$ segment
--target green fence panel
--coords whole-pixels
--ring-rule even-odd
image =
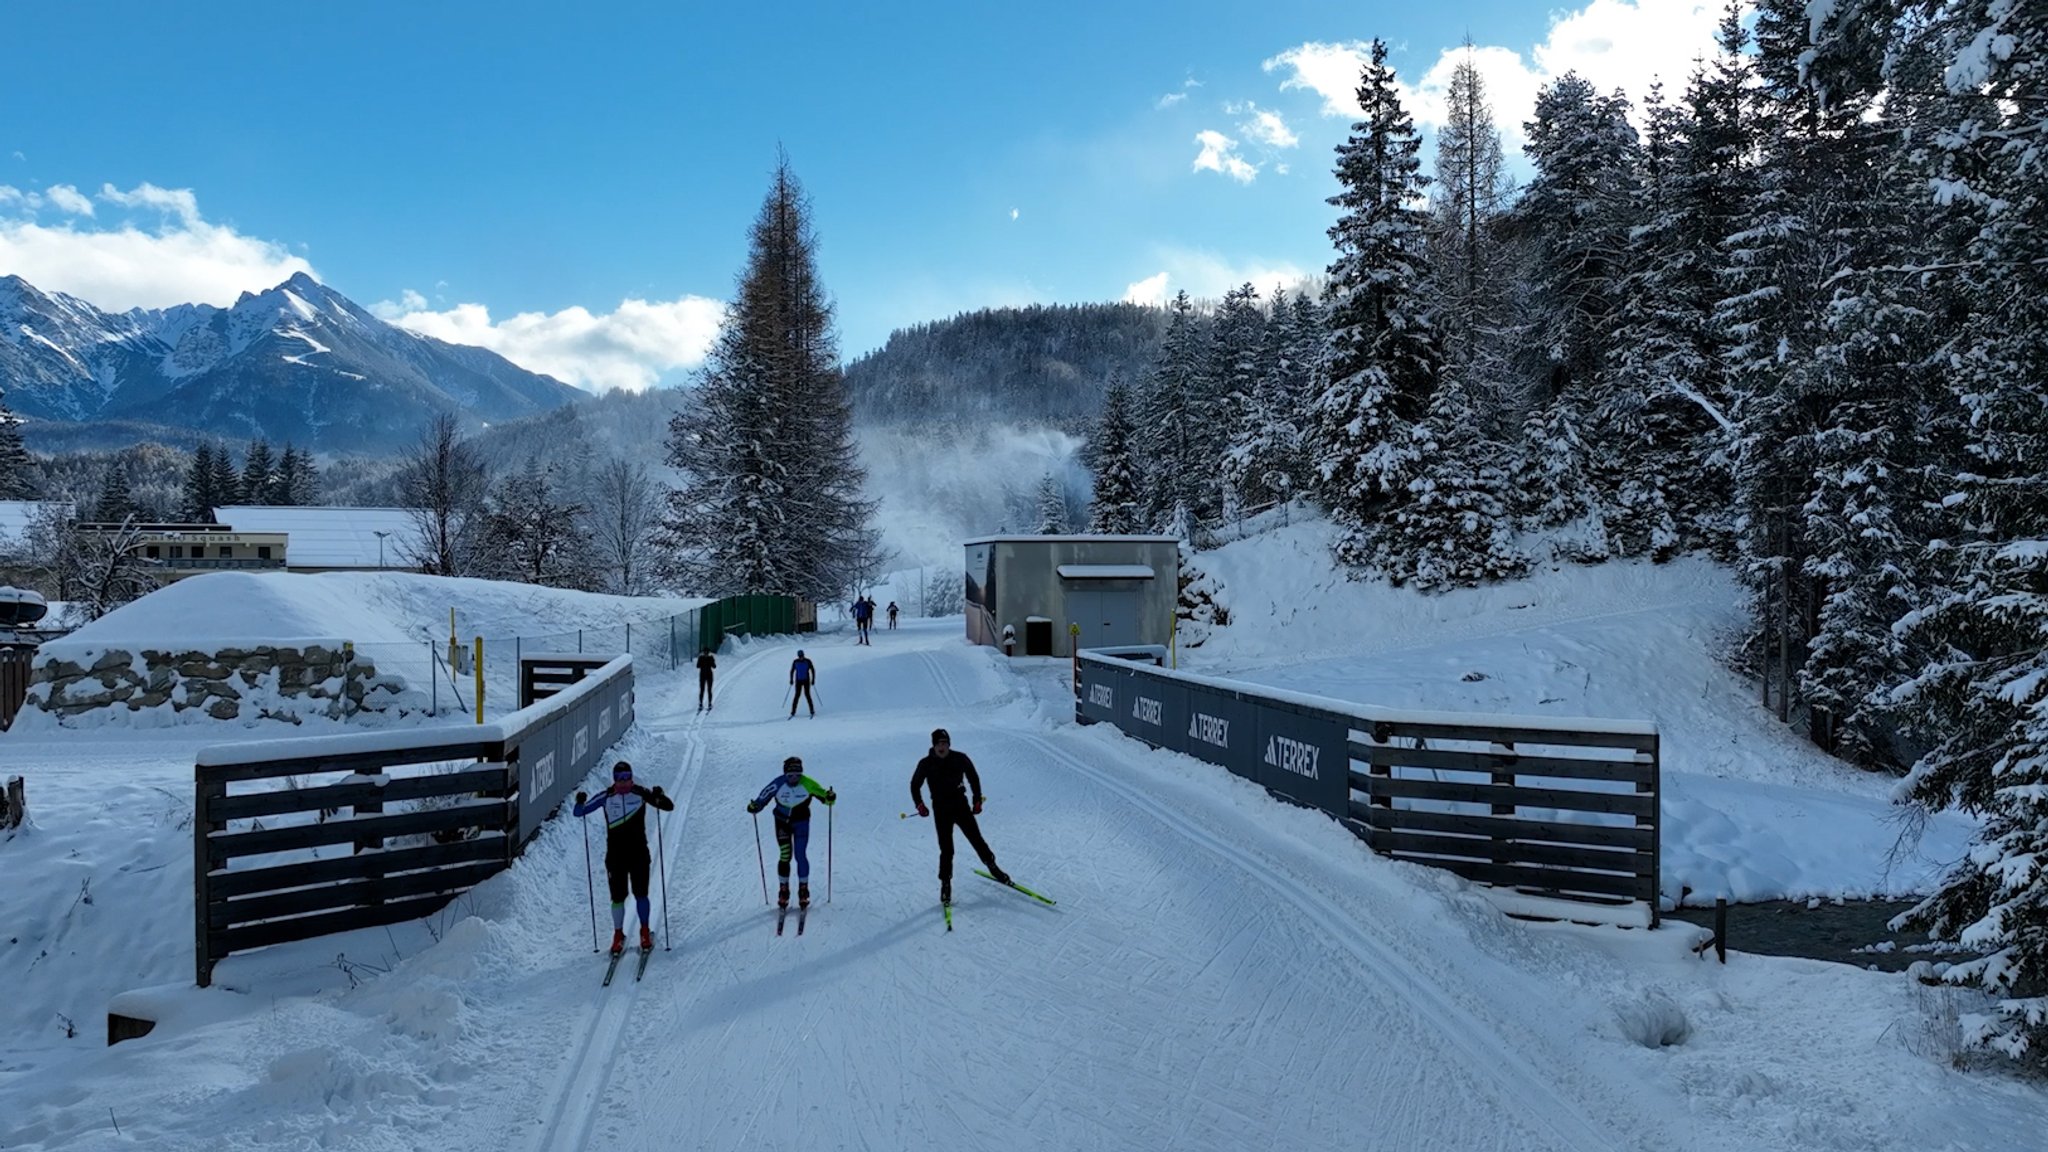
[[[794,634],[796,627],[796,603],[792,597],[765,595],[742,595],[725,598],[703,606],[692,613],[697,643],[703,647],[719,647],[728,634],[753,636]]]

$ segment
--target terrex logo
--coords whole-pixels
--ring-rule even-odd
[[[587,725],[576,729],[572,762],[579,764],[583,762],[589,747],[589,730]]]
[[[1089,686],[1088,703],[1093,707],[1114,708],[1114,690],[1110,685],[1102,684],[1093,684]]]
[[[1230,720],[1196,712],[1191,715],[1188,733],[1189,737],[1227,750],[1229,746],[1228,733]]]
[[[555,776],[554,753],[550,752],[540,757],[535,763],[533,775],[534,783],[534,792],[536,796],[544,795],[552,788]]]
[[[1263,759],[1264,764],[1300,775],[1312,780],[1319,780],[1319,757],[1321,749],[1315,745],[1276,735],[1270,738]]]
[[[1163,708],[1161,701],[1138,696],[1134,698],[1131,715],[1141,722],[1155,726],[1162,726]]]

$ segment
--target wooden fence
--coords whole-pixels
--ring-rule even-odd
[[[29,684],[33,650],[8,648],[0,650],[0,732],[8,728],[23,706]]]
[[[195,766],[194,893],[196,983],[209,986],[216,963],[234,952],[423,917],[511,864],[540,825],[633,722],[632,658],[618,657],[533,705],[492,724],[230,744],[203,749]],[[320,858],[319,851],[347,845],[349,854]]]
[[[1660,751],[1656,726],[1641,722],[1409,712],[1381,709],[1163,669],[1090,651],[1077,656],[1076,716],[1082,723],[1107,722],[1145,743],[1199,757],[1263,786],[1274,796],[1328,812],[1384,855],[1455,872],[1466,878],[1536,896],[1611,905],[1645,908],[1649,927],[1658,924]]]

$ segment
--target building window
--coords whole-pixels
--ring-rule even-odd
[[[219,547],[218,552],[218,557],[222,559],[227,559],[232,557],[233,550],[231,546],[224,545]]]
[[[171,559],[184,559],[184,547],[181,545],[175,545],[171,547]]]
[[[272,558],[272,551],[271,546],[263,545],[257,547],[258,558],[264,560],[268,560]]]
[[[160,558],[161,550],[159,546],[155,545],[149,545],[146,549],[146,554],[147,558],[154,559]]]

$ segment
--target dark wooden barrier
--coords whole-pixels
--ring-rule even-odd
[[[550,654],[522,655],[519,659],[519,702],[522,709],[585,679],[589,674],[604,667],[613,657],[575,654]]]
[[[195,769],[194,892],[196,983],[208,987],[216,963],[234,952],[423,917],[510,865],[550,813],[633,722],[631,657],[617,657],[588,669],[572,692],[559,689],[537,704],[491,724],[229,744],[202,749]],[[425,835],[429,843],[388,848],[392,838]],[[454,761],[455,771],[392,771]],[[438,800],[409,811],[388,811],[388,806]],[[320,851],[344,846],[349,854],[321,856]]]
[[[0,732],[8,728],[23,706],[30,680],[33,650],[8,648],[0,650]]]

